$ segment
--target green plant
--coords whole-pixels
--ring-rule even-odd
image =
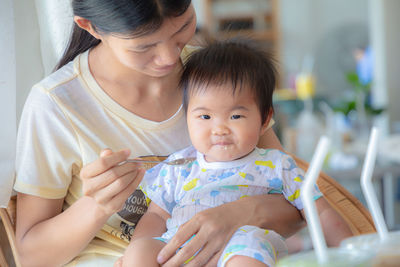
[[[354,91],[354,98],[349,100],[345,100],[340,102],[332,108],[336,112],[340,112],[347,116],[351,111],[356,110],[357,106],[357,96],[361,94],[365,95],[364,100],[364,108],[367,115],[379,115],[386,109],[382,108],[374,108],[369,101],[371,88],[371,83],[367,83],[365,84],[361,83],[358,74],[355,72],[350,72],[346,74],[346,79],[352,87]]]

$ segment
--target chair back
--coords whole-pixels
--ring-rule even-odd
[[[16,245],[15,231],[16,225],[16,196],[12,196],[10,200],[8,205],[7,208],[0,208],[0,215],[2,223],[3,223],[8,240],[12,253],[14,260],[15,266],[20,267],[21,265],[20,263]],[[5,266],[5,267],[9,266],[5,258],[4,259],[0,259],[0,266]]]

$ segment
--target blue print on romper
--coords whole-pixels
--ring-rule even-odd
[[[172,210],[176,204],[174,200],[173,199],[170,203],[169,201],[165,199],[165,194],[167,194],[167,193],[165,190],[162,194],[162,201],[163,201],[165,206],[167,210],[171,215],[172,211]]]
[[[229,185],[225,186],[222,186],[219,188],[224,189],[235,190],[239,190],[239,186],[235,185]]]
[[[159,187],[158,186],[153,184],[153,185],[148,186],[148,188],[152,191],[157,191],[157,190]]]
[[[264,260],[263,256],[259,253],[254,253],[254,257],[255,259],[260,261],[263,262],[264,262]]]
[[[254,176],[248,173],[247,172],[243,178],[250,181],[254,181]]]
[[[159,174],[162,178],[163,177],[167,175],[168,173],[167,169],[162,169]]]
[[[267,251],[268,251],[269,254],[274,260],[275,258],[274,252],[269,242],[267,241],[264,242],[266,243],[260,242],[259,244],[261,248]]]
[[[220,191],[214,190],[213,189],[210,193],[211,196],[214,197],[218,196],[220,193]]]
[[[208,179],[209,182],[213,182],[217,181],[216,175],[211,175]]]
[[[190,173],[191,172],[186,169],[182,169],[180,175],[185,178],[187,178],[189,175]]]
[[[225,253],[231,253],[240,251],[246,248],[248,246],[244,245],[240,245],[238,244],[236,245],[232,245],[227,248],[226,249]]]
[[[315,183],[314,187],[317,192],[320,193],[320,191],[317,185]]]
[[[277,178],[272,178],[274,179],[269,179],[268,181],[269,183],[269,187],[271,187],[276,190],[278,190],[282,189],[283,186],[282,181],[281,179]]]
[[[291,165],[287,168],[283,168],[283,170],[291,171],[292,170],[296,168],[297,168],[297,166],[295,162],[292,158],[287,158],[287,162]]]
[[[154,168],[150,168],[152,169],[149,169],[145,172],[149,173],[152,173],[154,170]]]
[[[234,172],[225,172],[227,173],[222,173],[222,174],[217,177],[222,180],[223,179],[227,178],[235,174]]]

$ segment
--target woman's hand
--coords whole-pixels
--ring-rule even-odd
[[[285,237],[289,236],[302,228],[305,224],[299,211],[293,206],[280,194],[274,194],[270,195],[261,195],[248,197],[210,209],[205,210],[197,214],[190,220],[179,228],[179,230],[158,255],[158,261],[163,267],[176,266],[180,266],[194,255],[198,251],[200,252],[185,266],[189,267],[198,266],[216,266],[219,258],[228,242],[236,230],[240,227],[246,225],[254,225],[266,229],[271,229]],[[183,248],[176,252],[188,239],[195,235]]]
[[[103,213],[108,217],[122,209],[123,206],[127,198],[135,191],[142,179],[145,171],[144,169],[140,168],[140,163],[125,163],[120,165],[120,163],[126,160],[130,154],[130,150],[124,150],[117,152],[113,152],[109,149],[105,149],[100,153],[100,158],[82,168],[80,175],[83,184],[82,185],[83,194],[92,198]]]

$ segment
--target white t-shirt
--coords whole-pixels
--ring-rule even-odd
[[[51,199],[57,199],[65,197],[65,209],[82,196],[81,183],[79,173],[82,167],[98,158],[102,149],[107,148],[117,151],[128,147],[132,152],[131,157],[136,157],[148,155],[168,155],[191,144],[188,133],[184,112],[182,107],[168,120],[161,122],[156,122],[141,118],[122,107],[106,94],[99,86],[90,72],[88,64],[88,51],[77,57],[71,62],[46,78],[33,87],[25,104],[20,123],[18,134],[16,166],[16,180],[14,189],[19,192]],[[97,258],[101,261],[101,255],[110,256],[121,256],[128,243],[128,237],[132,232],[136,222],[145,211],[147,207],[144,194],[138,191],[128,199],[123,211],[112,216],[97,236],[98,236],[76,260],[74,264],[81,259]],[[181,56],[186,57],[188,52],[186,47]],[[116,259],[111,257],[112,262]]]

